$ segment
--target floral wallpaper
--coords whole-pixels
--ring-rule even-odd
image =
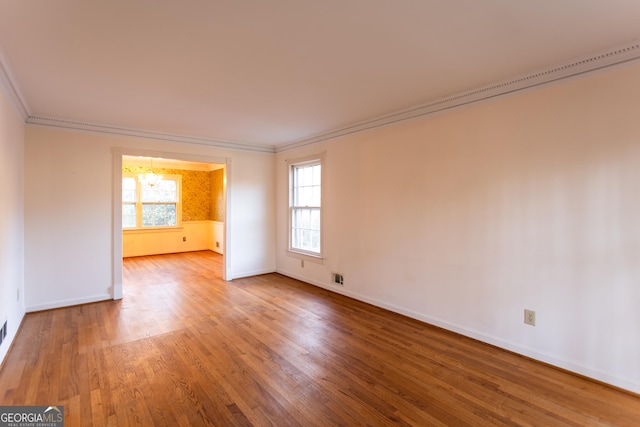
[[[219,169],[210,172],[211,190],[211,220],[223,222],[225,217],[224,192],[224,169]]]
[[[205,171],[181,170],[176,169],[156,168],[152,168],[153,172],[158,174],[175,175],[182,175],[182,221],[196,221],[207,220],[224,221],[224,192],[223,183],[224,169],[209,172]],[[123,165],[123,173],[135,173],[133,174],[145,173],[149,171],[149,167],[133,166]]]

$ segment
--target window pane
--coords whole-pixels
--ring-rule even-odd
[[[292,232],[292,245],[291,243],[292,248],[301,248],[301,235],[300,237],[301,231],[298,229],[293,229]]]
[[[313,168],[310,166],[308,166],[304,168],[304,184],[302,185],[308,186],[313,185]]]
[[[136,202],[137,197],[136,182],[135,178],[129,177],[122,177],[122,202]]]
[[[142,206],[142,226],[153,226],[157,215],[156,205],[144,204]]]
[[[320,252],[320,232],[318,231],[311,231],[311,239],[310,246],[309,250],[316,252]]]
[[[302,229],[308,229],[309,227],[309,216],[310,218],[309,211],[306,209],[299,211],[299,223],[298,221],[297,227],[301,228]]]
[[[173,226],[177,224],[176,208],[176,204],[167,204],[166,207],[166,225],[171,226]]]
[[[123,204],[122,209],[122,226],[126,228],[136,227],[136,208],[135,204]]]
[[[177,202],[177,182],[174,180],[162,180],[154,186],[150,186],[146,184],[141,184],[141,191],[142,193],[141,202]]]
[[[309,230],[301,230],[302,239],[301,240],[301,244],[300,248],[305,250],[309,249],[310,245],[310,237]]]
[[[314,209],[314,210],[310,212],[310,221],[309,228],[318,231],[320,230],[320,210],[318,209]]]
[[[297,167],[296,170],[296,186],[302,186],[305,184],[304,181],[304,172],[303,168],[299,167]]]
[[[316,252],[320,251],[320,208],[294,208],[292,214],[292,248],[307,250]]]
[[[293,175],[294,181],[292,185],[293,195],[293,206],[320,206],[321,202],[321,184],[320,165],[312,165],[314,166],[294,167]]]
[[[300,190],[300,206],[309,206],[311,200],[310,195],[310,188],[306,187],[301,187]]]
[[[320,198],[321,193],[321,189],[319,185],[317,186],[312,187],[311,192],[311,196],[310,205],[313,206],[320,206],[321,204],[321,196]]]
[[[171,226],[176,225],[176,204],[142,204],[142,226]]]

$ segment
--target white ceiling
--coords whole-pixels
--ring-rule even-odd
[[[122,155],[122,166],[134,166],[148,168],[158,168],[203,171],[208,172],[224,168],[224,164],[219,164],[198,162],[164,158],[152,157]]]
[[[53,119],[106,126],[112,129],[128,129],[275,148],[316,137],[445,97],[637,41],[640,36],[640,0],[631,0],[229,0],[0,0],[0,45],[5,69],[22,99],[27,115],[34,119]]]

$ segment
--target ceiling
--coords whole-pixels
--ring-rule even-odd
[[[224,164],[207,163],[174,159],[152,157],[138,156],[122,155],[122,166],[131,166],[147,168],[153,168],[176,169],[208,172],[224,168]]]
[[[272,150],[353,131],[382,118],[414,109],[444,98],[490,85],[637,41],[640,36],[640,1],[636,0],[270,0],[54,0],[0,0],[0,64],[21,103],[27,122],[71,126],[93,126],[113,132],[169,135],[172,139]]]

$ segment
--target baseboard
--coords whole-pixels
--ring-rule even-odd
[[[252,270],[243,272],[235,273],[235,272],[231,274],[229,280],[231,280],[243,278],[265,274],[273,273],[277,271],[274,269],[262,269],[260,270]]]
[[[56,301],[48,303],[29,306],[26,307],[26,312],[28,313],[59,308],[67,307],[77,305],[102,301],[108,300],[112,300],[114,298],[109,294],[102,294],[89,297],[68,300]]]
[[[321,283],[278,268],[276,272],[283,275],[364,302],[456,333],[547,364],[565,370],[640,395],[640,383],[621,378],[580,365],[521,345],[446,321],[391,304],[345,289],[340,286]]]
[[[145,256],[150,256],[170,254],[175,254],[193,252],[213,250],[209,247],[202,246],[204,247],[197,247],[181,250],[172,250],[150,251],[143,251],[135,253],[131,252],[126,254],[127,255],[123,254],[123,258],[131,258]]]

